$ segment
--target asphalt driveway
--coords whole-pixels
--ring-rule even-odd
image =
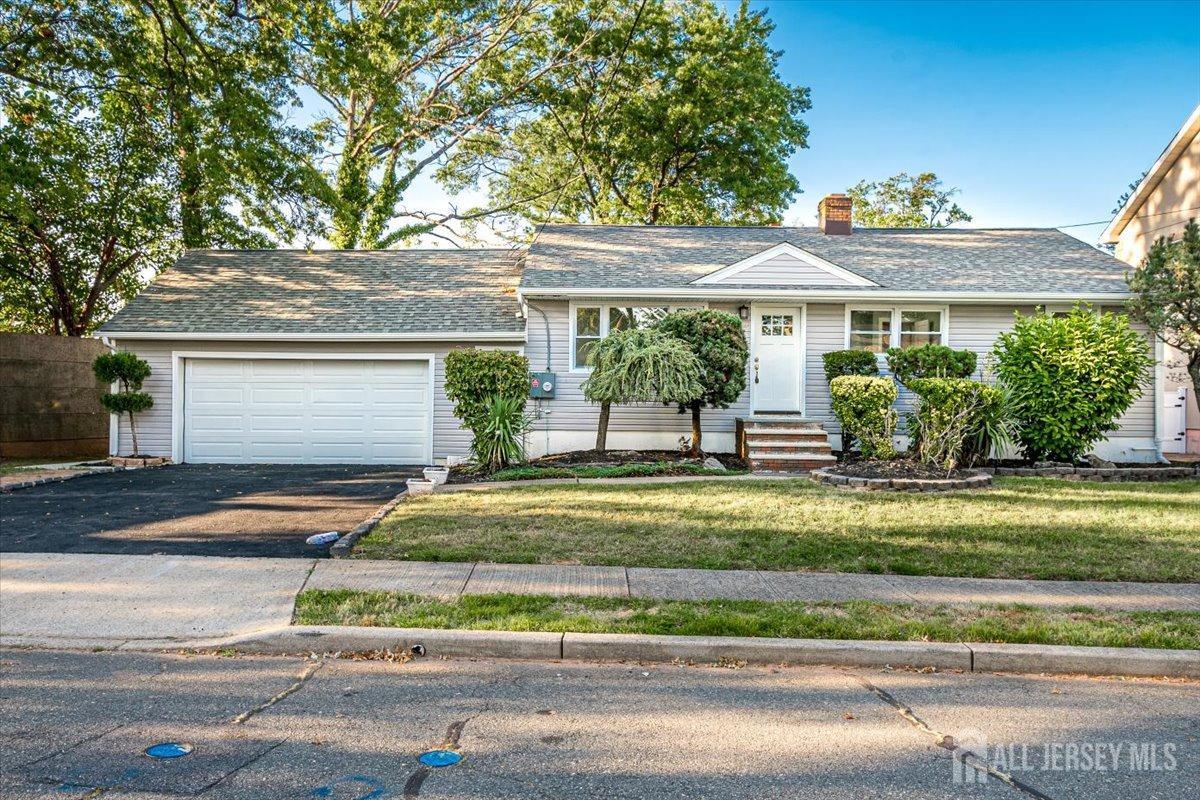
[[[86,476],[0,495],[0,552],[40,552],[297,557],[322,556],[328,549],[305,545],[306,536],[327,531],[347,532],[404,489],[404,479],[418,475],[421,467],[388,467],[349,465],[178,465]]]

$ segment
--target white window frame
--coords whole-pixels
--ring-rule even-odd
[[[901,329],[902,313],[906,311],[936,311],[941,313],[941,323],[939,332],[942,345],[950,346],[950,314],[948,305],[916,304],[897,305],[882,303],[876,304],[847,304],[845,308],[844,337],[844,349],[851,349],[851,315],[853,311],[885,311],[891,314],[891,327],[888,347],[899,347],[901,340]],[[886,361],[886,353],[878,353],[876,358],[882,363]]]
[[[665,307],[671,313],[682,309],[707,308],[707,304],[694,302],[657,302],[653,300],[609,301],[590,302],[583,300],[569,302],[568,319],[569,338],[568,363],[570,373],[589,374],[593,367],[575,364],[577,329],[576,318],[577,310],[581,308],[598,308],[600,312],[600,327],[599,340],[601,341],[609,335],[609,309],[634,307],[661,308]]]

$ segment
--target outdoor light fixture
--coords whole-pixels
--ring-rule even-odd
[[[749,306],[741,305],[738,310],[739,317],[743,320],[748,320],[750,311]]]

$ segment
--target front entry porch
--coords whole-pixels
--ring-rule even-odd
[[[819,421],[808,419],[798,413],[756,414],[746,418],[738,418],[736,422],[737,455],[746,459],[753,470],[794,473],[805,472],[832,464],[837,460],[832,452],[827,433]]]

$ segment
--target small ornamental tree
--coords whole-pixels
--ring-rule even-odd
[[[1129,313],[1135,319],[1145,323],[1160,340],[1181,352],[1185,362],[1185,367],[1193,385],[1194,397],[1200,398],[1200,227],[1193,218],[1186,226],[1180,239],[1160,237],[1151,248],[1141,264],[1127,279],[1135,296],[1128,304]]]
[[[1026,459],[1073,461],[1085,454],[1105,433],[1116,429],[1119,417],[1129,408],[1148,381],[1152,360],[1146,339],[1130,327],[1127,316],[1109,313],[1096,314],[1087,305],[1078,305],[1064,316],[1051,316],[1039,310],[1029,317],[1017,313],[1013,330],[999,335],[994,348],[997,375],[1010,394],[1018,427],[1017,440]]]
[[[701,410],[705,405],[716,408],[726,408],[735,403],[746,387],[746,366],[748,358],[748,348],[741,321],[736,315],[707,309],[675,311],[657,323],[657,328],[685,342],[698,357],[701,368],[702,395],[698,398],[679,405],[681,413],[690,408],[692,420],[692,455],[699,455],[702,451]]]
[[[692,350],[682,341],[658,329],[636,329],[611,334],[599,343],[594,352],[594,370],[582,386],[586,400],[600,404],[596,443],[596,450],[605,450],[611,404],[658,402],[670,404],[688,404],[703,394],[701,363]]]
[[[93,363],[93,372],[101,382],[118,384],[118,392],[106,393],[101,399],[102,405],[113,415],[128,414],[133,450],[132,456],[140,456],[134,415],[153,407],[153,398],[147,393],[141,391],[144,380],[150,375],[151,369],[148,363],[129,352],[115,352],[98,355]]]

